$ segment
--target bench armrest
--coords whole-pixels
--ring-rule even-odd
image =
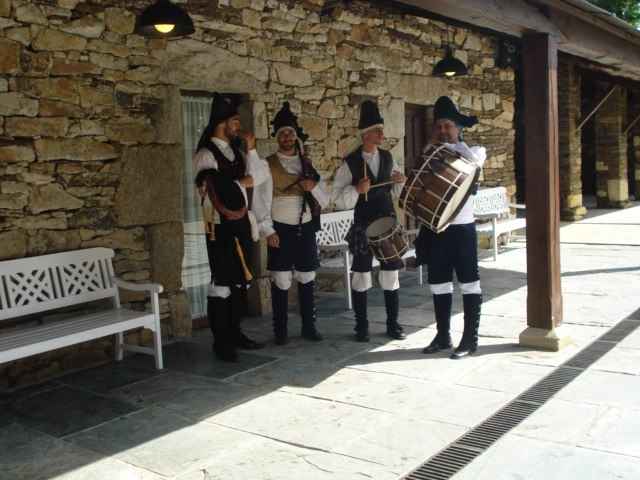
[[[524,210],[526,209],[526,205],[524,204],[510,204],[509,206],[512,208],[517,209]]]
[[[156,283],[136,283],[130,282],[120,279],[116,277],[113,277],[114,283],[120,288],[131,291],[147,291],[153,293],[158,294],[163,292],[163,285]]]

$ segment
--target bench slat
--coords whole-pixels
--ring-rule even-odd
[[[0,338],[0,362],[9,361],[7,355],[14,359],[35,354],[102,337],[139,327],[153,327],[154,323],[153,314],[121,309],[106,312],[102,315],[91,315],[53,322],[56,325],[44,325],[20,330],[4,334]],[[25,336],[25,332],[31,334]]]
[[[108,310],[51,322],[47,324],[34,327],[21,328],[0,334],[0,352],[26,345],[39,343],[84,332],[90,332],[108,326],[116,325],[128,322],[133,322],[142,326],[147,324],[152,325],[154,321],[153,313],[136,311],[120,308],[122,309]],[[123,331],[119,329],[115,331]]]

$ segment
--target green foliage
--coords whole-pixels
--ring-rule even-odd
[[[618,17],[639,28],[640,28],[640,0],[588,0],[592,3],[612,13]]]

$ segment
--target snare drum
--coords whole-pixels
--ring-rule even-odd
[[[394,217],[382,217],[370,224],[366,230],[369,248],[372,254],[381,262],[389,262],[398,260],[402,260],[402,256],[407,252],[409,245],[403,228]]]
[[[422,166],[411,173],[404,187],[399,200],[400,207],[404,209],[406,213],[422,225],[437,233],[444,231],[464,205],[480,173],[480,169],[457,153],[444,145],[429,145],[422,156],[423,162]]]

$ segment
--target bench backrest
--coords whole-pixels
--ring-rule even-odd
[[[0,320],[23,316],[49,310],[111,297],[118,298],[118,292],[113,280],[114,275],[112,263],[115,251],[105,248],[86,249],[6,261],[0,261]]]
[[[320,218],[321,224],[321,229],[316,235],[318,246],[343,246],[347,245],[345,238],[353,222],[354,214],[353,210],[342,211],[322,214]]]
[[[474,198],[474,213],[476,216],[491,215],[502,215],[509,212],[510,201],[505,187],[495,187],[491,188],[479,189]]]

